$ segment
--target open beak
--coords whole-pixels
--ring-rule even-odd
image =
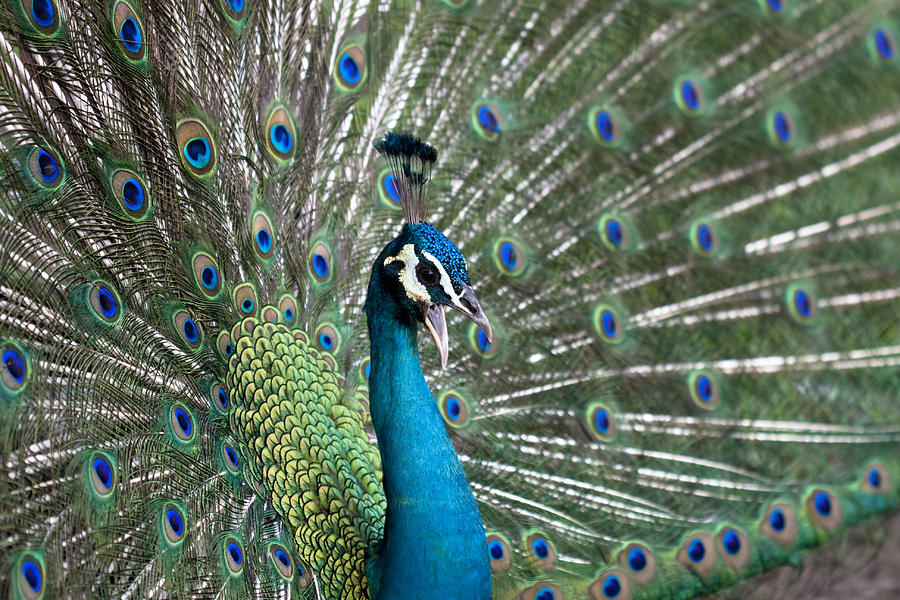
[[[448,336],[443,304],[433,304],[428,307],[425,317],[425,324],[435,343],[440,355],[442,368],[446,366],[449,352],[448,343]],[[482,329],[491,344],[494,340],[491,327],[472,289],[464,284],[463,292],[451,306],[458,311],[466,316]]]

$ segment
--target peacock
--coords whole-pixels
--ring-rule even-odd
[[[900,502],[900,327],[900,5],[885,0],[5,0],[0,18],[0,595],[11,598],[234,598],[564,600],[688,599],[751,585],[763,571],[801,562],[813,550],[887,518]]]

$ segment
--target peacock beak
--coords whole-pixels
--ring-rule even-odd
[[[443,304],[433,304],[428,307],[425,317],[425,324],[435,343],[440,355],[442,368],[446,366],[449,353],[449,343]],[[489,322],[472,290],[468,285],[464,285],[462,293],[456,298],[450,306],[470,319],[485,333],[489,341],[493,344],[493,333]]]

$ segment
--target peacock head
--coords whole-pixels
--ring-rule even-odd
[[[385,247],[374,266],[373,276],[382,282],[382,288],[389,294],[402,319],[419,322],[425,325],[437,346],[442,366],[446,365],[449,349],[444,307],[450,307],[462,313],[479,326],[492,342],[493,338],[491,327],[471,287],[465,258],[456,246],[442,233],[425,221],[431,175],[431,167],[438,157],[435,149],[408,134],[389,133],[374,146],[387,160],[395,174],[395,180],[407,222],[398,237]]]
[[[434,340],[440,355],[442,367],[446,365],[448,354],[448,338],[444,307],[453,308],[468,317],[484,331],[489,340],[493,339],[491,327],[471,287],[467,271],[465,258],[452,242],[429,223],[405,224],[402,231],[383,251],[375,268],[380,271],[380,277],[399,310],[410,319],[424,324]]]

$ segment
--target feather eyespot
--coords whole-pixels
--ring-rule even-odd
[[[228,361],[235,352],[234,344],[232,343],[231,334],[227,331],[221,331],[217,336],[216,343],[216,347],[223,360]]]
[[[325,244],[320,242],[315,245],[310,253],[308,262],[310,273],[315,281],[322,283],[328,282],[331,278],[332,273],[331,264],[331,251]]]
[[[245,0],[222,0],[221,6],[227,17],[236,22],[242,21],[246,15],[246,4]]]
[[[286,581],[291,581],[294,576],[294,569],[293,562],[286,548],[280,544],[275,543],[269,546],[269,556],[279,576]]]
[[[469,339],[473,348],[478,355],[484,358],[491,358],[498,354],[500,346],[498,342],[498,336],[496,332],[494,334],[494,342],[490,341],[484,331],[474,323],[470,325],[469,334]]]
[[[464,397],[455,391],[451,390],[441,394],[438,401],[438,405],[441,413],[446,423],[452,427],[458,429],[463,428],[469,424],[470,414],[469,403]]]
[[[42,597],[44,589],[44,574],[43,563],[41,559],[30,553],[23,555],[19,562],[17,582],[18,590],[23,598],[27,600],[37,600]]]
[[[143,38],[143,32],[141,23],[133,8],[127,2],[121,1],[116,4],[113,14],[113,20],[117,38],[125,56],[132,61],[137,62],[143,60],[146,54],[146,47]]]
[[[501,535],[494,533],[487,536],[487,541],[488,553],[490,558],[492,573],[501,573],[509,570],[512,563],[512,556],[509,544]]]
[[[179,442],[189,443],[194,439],[195,433],[194,420],[190,412],[183,406],[177,404],[171,407],[169,417],[169,423],[173,434]]]
[[[371,372],[371,361],[367,358],[361,363],[359,371],[360,378],[364,381],[368,382]]]
[[[788,0],[759,0],[762,9],[767,13],[771,15],[777,15],[785,12],[787,8]]]
[[[341,339],[339,334],[333,325],[327,323],[321,325],[316,329],[315,336],[316,343],[320,350],[334,354],[340,350]]]
[[[365,82],[366,76],[366,64],[365,57],[361,48],[356,45],[351,45],[343,49],[339,55],[335,68],[335,79],[339,88],[343,91],[355,91]]]
[[[606,343],[615,345],[621,343],[625,337],[625,333],[624,324],[617,310],[608,305],[600,305],[595,309],[593,319],[595,329],[601,340]]]
[[[696,533],[688,537],[682,545],[676,555],[679,562],[704,578],[708,577],[712,572],[715,566],[716,559],[716,555],[713,549],[713,541],[711,536],[707,533]]]
[[[177,546],[183,541],[185,532],[185,525],[183,511],[177,506],[171,503],[166,505],[161,513],[161,523],[164,539],[171,546]]]
[[[618,251],[630,249],[633,245],[632,238],[630,231],[624,220],[619,217],[610,215],[603,215],[598,224],[598,229],[604,245],[609,249],[614,251]]]
[[[627,573],[631,575],[635,582],[642,585],[649,583],[655,578],[656,570],[656,561],[655,556],[651,550],[645,545],[637,542],[632,542],[624,547],[617,555],[617,561]]]
[[[688,76],[682,76],[677,79],[674,89],[674,96],[676,104],[681,111],[685,114],[691,116],[706,114],[709,108],[703,84],[696,78]]]
[[[494,140],[498,138],[504,129],[504,124],[502,115],[497,107],[489,103],[478,103],[473,106],[472,113],[472,122],[476,132],[482,137],[489,140]]]
[[[264,322],[276,324],[279,320],[279,312],[274,306],[268,305],[264,306],[260,312],[260,320]]]
[[[249,283],[242,283],[235,287],[232,294],[234,305],[243,317],[254,316],[257,302],[257,295],[255,287]]]
[[[814,323],[818,314],[817,301],[811,290],[799,285],[793,285],[788,288],[786,296],[786,302],[790,313],[794,320],[803,325],[809,325]]]
[[[725,563],[732,569],[742,569],[748,565],[751,557],[749,540],[743,532],[733,527],[726,527],[719,532],[716,538],[717,547]]]
[[[291,159],[293,155],[295,147],[295,132],[293,122],[289,114],[282,106],[274,110],[268,119],[267,128],[267,146],[272,155],[283,162]]]
[[[264,260],[268,260],[274,255],[275,247],[275,239],[271,223],[268,217],[261,212],[257,212],[253,217],[252,224],[252,237],[256,254]]]
[[[494,243],[494,260],[497,267],[502,274],[517,276],[523,273],[527,264],[526,254],[524,248],[514,240],[506,238],[501,238]]]
[[[589,594],[593,600],[631,600],[630,579],[621,569],[613,568],[602,572],[588,589]]]
[[[708,410],[714,409],[718,407],[720,400],[720,393],[719,386],[714,375],[705,371],[694,371],[688,377],[688,385],[691,397],[695,404],[701,408]]]
[[[615,437],[616,431],[616,426],[613,412],[605,405],[598,403],[593,403],[588,406],[585,416],[588,432],[595,438],[602,441],[608,441]]]
[[[794,509],[786,503],[782,502],[778,502],[770,506],[765,512],[760,523],[760,528],[763,533],[777,542],[786,548],[792,546],[796,538],[798,530],[798,525]]]
[[[229,408],[229,397],[227,392],[221,383],[217,383],[211,387],[211,398],[213,406],[223,413],[227,413]]]
[[[296,300],[291,296],[286,294],[281,297],[279,301],[278,308],[280,312],[280,321],[289,327],[294,325],[297,321],[297,307]]]
[[[62,182],[63,176],[63,170],[59,160],[54,152],[46,148],[36,146],[32,150],[29,156],[28,164],[30,173],[39,186],[49,189],[55,188]]]
[[[877,27],[871,32],[869,44],[873,55],[881,62],[886,63],[892,61],[897,54],[897,46],[894,34],[889,27]]]
[[[828,491],[823,489],[814,489],[808,495],[806,501],[807,511],[812,521],[824,529],[829,531],[837,529],[842,523],[842,507],[839,499]]]
[[[378,191],[380,200],[383,205],[395,210],[402,210],[402,198],[399,191],[398,184],[398,179],[395,173],[389,170],[383,170],[379,176]]]
[[[145,185],[139,176],[132,171],[121,169],[112,174],[111,185],[117,201],[129,217],[139,220],[146,215],[150,204]]]
[[[176,333],[188,348],[192,350],[196,350],[200,348],[203,342],[203,334],[201,328],[190,314],[184,310],[178,310],[173,313],[172,322]]]
[[[54,0],[23,0],[23,5],[27,16],[32,25],[41,33],[45,35],[50,35],[56,32],[60,23],[58,9]]]
[[[208,297],[213,298],[217,297],[222,288],[222,281],[219,272],[218,266],[212,256],[204,252],[199,252],[193,255],[191,262],[194,280],[199,290]]]
[[[87,472],[87,478],[91,489],[98,498],[102,499],[106,499],[112,496],[115,487],[116,475],[115,467],[113,461],[103,453],[95,452],[89,458]]]
[[[237,576],[241,574],[243,569],[243,561],[244,559],[242,546],[236,538],[229,536],[223,545],[223,557],[228,573],[232,576]]]
[[[221,455],[226,468],[233,474],[238,474],[240,471],[240,460],[237,452],[231,445],[223,443],[221,447]]]
[[[706,257],[714,256],[719,248],[719,239],[716,231],[711,224],[704,222],[696,222],[691,226],[690,239],[694,250],[700,255]]]
[[[555,567],[556,561],[556,553],[554,547],[546,537],[540,532],[529,534],[525,539],[525,547],[534,566],[541,571],[550,571]]]
[[[0,344],[0,382],[5,390],[13,393],[17,393],[23,390],[27,384],[30,378],[30,364],[27,356],[24,352],[18,345],[11,342],[4,342]]]
[[[621,147],[625,140],[625,131],[627,124],[616,109],[610,108],[595,107],[589,112],[588,121],[588,127],[596,141],[602,146],[611,149]]]
[[[540,582],[528,588],[521,593],[520,597],[532,600],[563,600],[564,596],[562,592],[557,586],[547,582]]]
[[[861,486],[864,491],[871,493],[884,495],[889,494],[892,490],[891,482],[889,474],[886,468],[879,464],[874,464],[867,468],[862,479]]]
[[[180,155],[183,166],[190,172],[198,176],[206,176],[214,170],[216,162],[216,152],[212,137],[206,125],[196,118],[188,118],[178,122],[176,130],[176,137],[180,150]]]

